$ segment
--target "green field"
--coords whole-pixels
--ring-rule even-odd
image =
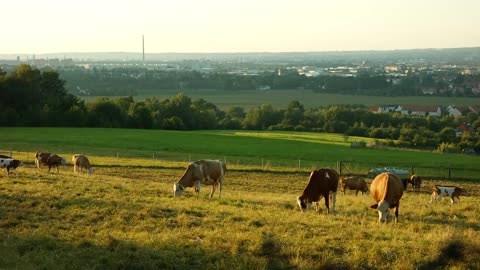
[[[222,109],[227,109],[234,106],[238,106],[247,109],[263,104],[269,104],[278,109],[286,108],[291,101],[297,100],[307,108],[321,107],[325,107],[329,105],[350,104],[376,105],[389,104],[437,105],[446,106],[453,104],[457,106],[479,105],[479,98],[439,97],[417,96],[395,97],[350,95],[328,94],[321,94],[315,93],[310,90],[270,90],[266,91],[250,90],[233,91],[213,90],[192,90],[184,89],[182,90],[159,90],[153,91],[148,95],[141,95],[133,97],[137,101],[141,101],[148,97],[170,98],[174,96],[178,93],[182,93],[193,99],[202,98],[214,104]],[[92,101],[97,97],[80,97],[88,102]]]
[[[348,137],[338,134],[299,132],[263,132],[241,131],[178,131],[122,129],[70,128],[0,128],[2,139],[0,150],[5,155],[11,151],[16,152],[16,157],[33,164],[34,154],[38,150],[58,153],[69,157],[74,153],[83,153],[88,155],[101,157],[100,164],[104,165],[115,164],[117,158],[127,157],[138,160],[135,164],[153,166],[162,166],[162,162],[178,162],[179,166],[193,160],[213,158],[225,160],[231,169],[269,170],[286,171],[305,171],[324,166],[337,167],[337,162],[342,161],[346,167],[344,172],[358,174],[366,174],[370,168],[381,167],[413,168],[426,176],[447,178],[451,173],[450,178],[477,179],[479,158],[477,156],[397,149],[373,148],[350,148],[350,142],[355,141],[375,142],[370,138]],[[452,167],[454,171],[446,171]]]
[[[18,169],[18,176],[7,177],[2,172],[0,179],[0,269],[480,269],[480,240],[478,184],[437,180],[426,180],[420,192],[407,191],[401,199],[399,223],[379,224],[377,212],[368,208],[374,201],[368,196],[355,196],[353,192],[337,196],[336,211],[328,215],[324,209],[319,213],[312,211],[301,213],[295,199],[302,191],[308,180],[308,172],[269,172],[233,170],[227,172],[222,197],[208,198],[209,188],[203,187],[199,198],[195,198],[190,187],[181,198],[172,198],[172,183],[178,180],[184,170],[175,163],[163,163],[162,167],[135,167],[130,158],[118,158],[115,166],[98,166],[92,176],[73,174],[71,164],[61,168],[59,173],[48,173],[45,168],[39,172],[31,163]],[[470,193],[452,206],[446,199],[441,203],[429,203],[431,186],[436,183],[455,184],[464,188]],[[57,141],[56,147],[66,153],[70,147]],[[107,158],[91,156],[91,163],[98,164]]]

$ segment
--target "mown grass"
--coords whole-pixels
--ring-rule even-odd
[[[429,203],[431,186],[435,183],[454,184],[444,180],[427,180],[421,192],[406,192],[401,201],[399,223],[378,224],[376,212],[368,208],[373,202],[369,196],[356,196],[349,190],[345,196],[337,195],[337,212],[329,215],[325,211],[301,213],[296,205],[295,199],[302,191],[308,180],[308,173],[264,172],[233,170],[227,172],[222,197],[208,198],[209,188],[203,186],[199,198],[195,198],[190,187],[181,198],[172,198],[172,183],[180,177],[184,169],[174,163],[159,167],[98,166],[92,176],[73,174],[71,164],[62,168],[59,174],[40,171],[28,164],[18,169],[18,176],[7,178],[3,173],[0,178],[0,268],[5,269],[329,269],[480,269],[480,233],[478,199],[479,193],[478,184],[459,182],[454,183],[467,189],[470,196],[461,198],[461,203],[452,205],[446,200],[442,203]],[[119,165],[129,164],[130,158],[118,158]],[[91,157],[92,163],[99,164],[101,157]]]

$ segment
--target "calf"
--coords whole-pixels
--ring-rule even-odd
[[[330,213],[329,202],[330,193],[332,193],[332,210],[335,211],[336,194],[338,187],[339,176],[337,172],[333,169],[329,168],[323,168],[321,169],[312,171],[310,175],[309,181],[302,194],[297,197],[297,202],[302,212],[309,208],[313,202],[315,202],[317,212],[319,209],[319,203],[322,197],[326,198],[325,199],[325,204],[327,209],[327,213]]]
[[[35,156],[35,162],[37,166],[38,170],[39,169],[44,165],[48,166],[48,172],[50,172],[51,168],[52,167],[56,167],[56,170],[58,174],[59,170],[58,166],[67,164],[66,163],[66,159],[61,157],[56,154],[50,153],[41,152],[37,152]]]
[[[422,183],[422,178],[420,176],[416,175],[412,175],[409,179],[408,181],[412,186],[412,190],[416,190],[419,191]]]
[[[9,158],[0,158],[0,167],[2,168],[6,168],[7,170],[7,177],[9,177],[11,171],[15,173],[15,175],[17,175],[16,168],[23,165],[23,162],[15,159]]]
[[[403,184],[401,179],[397,175],[390,173],[381,173],[375,177],[371,184],[370,191],[372,197],[377,203],[370,207],[377,210],[379,215],[379,222],[387,222],[389,215],[388,210],[394,208],[395,208],[395,223],[399,222],[398,221],[398,211],[400,200],[403,194]]]
[[[74,165],[74,172],[78,172],[76,171],[79,170],[80,174],[84,168],[89,176],[90,175],[93,173],[93,168],[90,163],[88,159],[85,155],[81,154],[74,154],[72,157],[72,162]]]
[[[460,195],[466,195],[466,191],[463,189],[455,186],[435,185],[433,189],[433,192],[431,198],[430,203],[435,200],[437,200],[440,202],[442,201],[444,196],[446,197],[450,197],[452,205],[455,201],[454,200],[456,197],[459,204],[460,200]]]
[[[364,179],[360,177],[354,176],[350,177],[342,177],[341,180],[341,191],[345,196],[345,190],[347,189],[356,191],[355,195],[357,195],[359,191],[362,192],[362,196],[363,194],[370,195],[369,190],[367,185]]]

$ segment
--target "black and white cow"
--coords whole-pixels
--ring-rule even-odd
[[[15,175],[17,175],[16,168],[23,165],[23,163],[22,161],[11,158],[0,158],[0,168],[6,168],[7,170],[7,178],[10,174],[10,170],[11,171],[15,173]]]

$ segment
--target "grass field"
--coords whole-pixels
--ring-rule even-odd
[[[157,90],[148,95],[141,95],[133,97],[137,102],[146,99],[144,98],[155,96],[162,99],[172,97],[179,93],[183,93],[193,99],[202,98],[224,110],[234,106],[242,107],[247,109],[263,104],[270,104],[276,109],[281,109],[286,108],[291,101],[297,100],[307,108],[321,107],[325,107],[329,105],[350,104],[376,105],[387,104],[437,105],[446,106],[453,104],[457,106],[478,105],[480,99],[474,98],[440,97],[417,96],[395,97],[373,96],[350,95],[328,94],[321,94],[315,93],[310,90],[270,90],[266,91],[248,90],[237,91],[209,90],[194,90],[184,89],[182,90]],[[92,101],[97,97],[80,97],[88,102]]]
[[[478,156],[434,153],[426,151],[416,151],[397,149],[350,148],[350,141],[359,141],[374,142],[369,138],[350,137],[346,138],[339,134],[295,132],[209,131],[178,131],[76,128],[0,128],[2,139],[0,150],[3,154],[8,154],[10,150],[18,152],[13,156],[33,164],[34,154],[38,150],[57,153],[69,157],[74,153],[82,153],[92,156],[105,157],[99,160],[102,165],[116,164],[119,157],[139,158],[138,164],[147,164],[151,166],[162,166],[163,161],[183,163],[197,159],[212,158],[225,160],[230,168],[239,169],[306,171],[323,166],[336,167],[338,161],[344,161],[350,171],[357,174],[367,173],[368,169],[379,166],[395,167],[399,168],[424,167],[423,175],[448,177],[447,168],[457,168],[452,178],[475,178],[478,173]],[[151,159],[147,163],[144,159]]]
[[[199,198],[195,198],[191,187],[179,198],[172,197],[172,183],[178,180],[184,169],[177,167],[177,163],[165,163],[163,167],[148,168],[131,166],[131,158],[119,158],[117,166],[97,167],[92,176],[73,174],[71,164],[61,168],[59,173],[47,173],[46,169],[39,171],[30,164],[18,169],[18,176],[6,177],[3,172],[0,177],[0,269],[480,269],[479,184],[440,181],[445,184],[456,184],[468,190],[469,196],[461,198],[461,202],[452,205],[446,200],[441,203],[429,203],[431,186],[438,180],[426,180],[420,192],[406,192],[401,200],[399,223],[378,224],[377,213],[368,207],[374,202],[369,196],[356,196],[349,190],[345,196],[338,194],[336,212],[332,214],[309,212],[301,213],[294,199],[300,194],[308,180],[308,172],[263,172],[232,170],[227,172],[222,197],[208,198],[209,188],[204,186]],[[91,157],[91,163],[101,163],[102,157]]]

